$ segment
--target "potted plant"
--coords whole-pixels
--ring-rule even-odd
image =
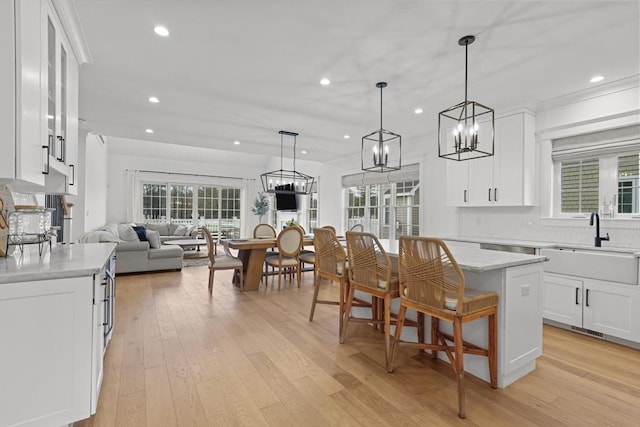
[[[251,209],[254,214],[259,216],[259,223],[262,223],[262,217],[268,212],[269,208],[269,201],[266,195],[260,192],[255,199],[253,205]]]

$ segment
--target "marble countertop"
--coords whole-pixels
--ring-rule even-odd
[[[43,250],[42,256],[38,255],[37,245],[25,245],[23,254],[16,248],[13,255],[8,257],[0,257],[0,284],[6,283],[32,281],[85,276],[89,276],[99,272],[105,264],[116,247],[116,243],[95,243],[91,244],[80,244],[58,245],[50,251],[47,245]]]
[[[449,249],[452,253],[456,261],[463,270],[479,273],[487,271],[530,264],[543,262],[547,261],[547,257],[540,255],[533,255],[491,250],[451,245]],[[388,253],[392,261],[394,270],[397,271],[398,254],[394,253]]]
[[[461,268],[468,271],[479,272],[542,262],[547,260],[546,256],[524,254],[464,247],[458,246],[451,246],[449,248]]]
[[[640,257],[640,248],[622,248],[606,245],[607,242],[603,242],[603,247],[597,248],[592,245],[582,245],[580,244],[549,242],[512,239],[460,236],[448,236],[442,238],[442,240],[454,242],[458,242],[481,243],[514,246],[529,248],[550,249],[560,249],[558,248],[573,249],[590,250],[606,252],[607,251],[632,254],[636,257]]]

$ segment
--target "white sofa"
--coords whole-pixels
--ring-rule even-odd
[[[81,242],[86,243],[116,242],[116,273],[128,273],[167,270],[181,270],[183,265],[183,250],[178,246],[163,246],[159,230],[147,229],[145,235],[149,241],[140,241],[138,235],[134,230],[131,223],[110,223],[98,229],[88,232],[81,238]],[[186,239],[190,237],[184,236],[163,236],[169,239],[174,238]]]

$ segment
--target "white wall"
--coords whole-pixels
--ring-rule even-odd
[[[247,153],[231,152],[194,147],[190,147],[146,141],[110,137],[108,141],[109,151],[107,197],[108,201],[106,222],[119,222],[127,220],[130,188],[127,170],[141,170],[180,174],[193,174],[193,176],[166,175],[164,179],[174,182],[205,182],[209,180],[208,176],[231,177],[245,178],[254,181],[245,186],[250,190],[241,207],[243,213],[241,234],[249,236],[259,219],[249,210],[257,193],[262,191],[260,174],[268,171],[280,169],[280,159]],[[317,176],[321,164],[297,159],[296,169],[313,176]],[[243,180],[237,180],[238,186],[243,187]],[[202,175],[201,179],[194,175]]]
[[[580,134],[640,123],[640,85],[638,76],[591,90],[548,101],[539,106],[536,117],[537,163],[537,206],[517,208],[500,207],[474,208],[458,208],[459,226],[459,235],[465,236],[544,241],[572,244],[593,245],[595,233],[594,227],[589,226],[589,218],[574,219],[570,218],[548,218],[552,215],[553,168],[551,157],[551,139]],[[606,218],[601,220],[601,234],[609,232],[611,239],[605,246],[628,248],[640,248],[640,219],[612,219]]]
[[[78,197],[74,199],[72,231],[72,241],[79,239],[85,232],[96,228],[105,224],[107,216],[107,187],[108,179],[107,164],[108,160],[107,147],[97,135],[82,130],[79,135],[79,158],[84,160],[78,169]]]

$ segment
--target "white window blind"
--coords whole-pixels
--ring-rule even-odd
[[[552,160],[557,161],[572,160],[599,157],[640,151],[640,124],[624,127],[552,140]]]
[[[390,182],[398,182],[415,180],[419,180],[419,175],[420,171],[419,164],[410,164],[412,165],[403,166],[400,170],[387,173],[364,172],[356,174],[342,176],[342,185],[344,188],[373,184],[380,184]]]

